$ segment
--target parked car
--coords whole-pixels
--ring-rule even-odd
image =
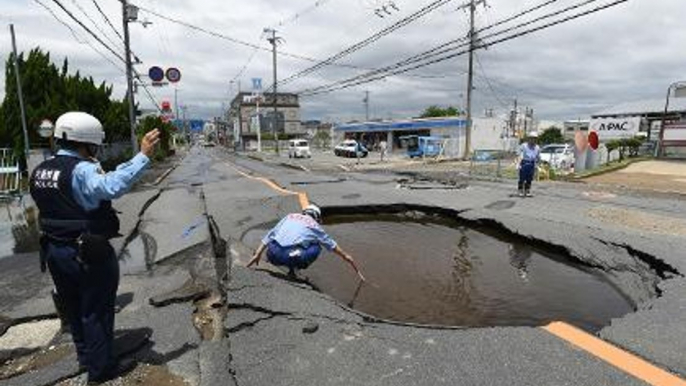
[[[360,144],[355,140],[345,140],[334,148],[334,153],[336,156],[349,157],[357,157],[358,152],[361,159],[367,156],[369,152],[364,146]]]
[[[574,163],[575,159],[573,146],[566,144],[552,144],[544,146],[541,150],[541,161],[543,164],[547,164],[556,169],[565,169],[571,167]]]
[[[289,143],[288,152],[289,158],[311,158],[311,152],[309,144],[307,140],[298,139],[296,140],[290,140]]]

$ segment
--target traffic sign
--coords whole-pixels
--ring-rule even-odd
[[[167,69],[166,73],[166,77],[168,81],[172,83],[176,83],[180,81],[181,77],[181,73],[179,69],[172,67],[171,67]]]
[[[591,131],[588,136],[588,144],[591,150],[597,150],[599,146],[599,137],[597,132],[593,131]]]
[[[148,72],[149,78],[154,82],[161,82],[164,78],[164,71],[161,67],[155,66],[151,67]]]
[[[252,78],[253,91],[256,92],[258,92],[262,90],[262,78]]]

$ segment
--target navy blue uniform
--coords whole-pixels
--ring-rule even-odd
[[[113,354],[114,308],[119,279],[119,267],[115,253],[108,240],[119,235],[119,220],[109,200],[120,196],[130,189],[149,162],[146,156],[139,154],[128,163],[121,166],[114,173],[104,174],[97,162],[83,159],[73,152],[60,150],[55,157],[44,162],[33,172],[30,185],[32,196],[40,212],[40,225],[42,233],[42,252],[59,295],[64,303],[80,365],[87,369],[90,381],[104,378],[115,365]]]
[[[521,158],[518,187],[519,190],[528,192],[531,188],[532,183],[535,173],[537,164],[540,160],[540,148],[538,145],[530,146],[527,142],[521,146],[519,151]]]

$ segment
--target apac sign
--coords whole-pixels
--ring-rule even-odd
[[[589,131],[593,131],[597,132],[600,141],[606,141],[614,139],[631,138],[635,137],[639,133],[641,122],[641,117],[636,117],[634,118],[628,118],[622,119],[610,118],[592,119],[590,123]]]

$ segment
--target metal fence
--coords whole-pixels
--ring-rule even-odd
[[[14,154],[13,149],[0,148],[0,196],[9,196],[18,193],[21,188],[21,184],[22,180],[20,167],[18,158]]]
[[[487,149],[475,149],[470,160],[469,175],[471,176],[493,178],[516,178],[517,174],[516,154],[510,151]]]

